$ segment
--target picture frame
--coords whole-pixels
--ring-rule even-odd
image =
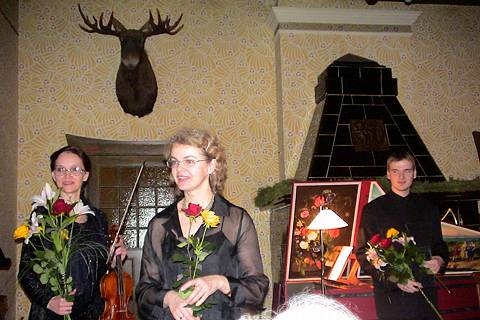
[[[321,268],[320,240],[319,231],[306,229],[321,208],[332,210],[349,225],[344,228],[324,231],[325,265],[327,275],[335,261],[336,256],[333,252],[333,248],[340,246],[354,246],[359,224],[359,211],[362,181],[347,181],[345,182],[294,182],[292,188],[292,197],[287,246],[285,278],[286,282],[304,282],[321,280]],[[367,193],[363,196],[368,198]]]

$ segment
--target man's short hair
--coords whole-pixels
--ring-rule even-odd
[[[396,151],[394,152],[388,157],[387,162],[387,171],[388,171],[392,162],[396,162],[404,160],[409,160],[412,164],[412,169],[416,170],[416,164],[415,159],[411,153],[405,150],[400,150],[402,151]]]

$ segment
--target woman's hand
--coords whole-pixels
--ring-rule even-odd
[[[187,304],[200,306],[206,299],[216,291],[219,290],[228,296],[230,293],[230,286],[226,277],[219,275],[210,275],[208,276],[200,277],[189,281],[180,287],[180,291],[186,290],[190,287],[193,287],[193,291],[185,300]]]
[[[72,312],[73,302],[71,302],[67,301],[64,297],[58,296],[54,296],[56,297],[51,298],[47,305],[47,309],[48,309],[59,315],[67,315],[71,313]],[[69,295],[73,296],[76,292],[76,289],[69,293]]]
[[[120,257],[122,262],[125,260],[127,255],[128,251],[124,244],[123,238],[120,236],[119,235],[117,242],[115,243],[114,258],[113,258],[111,263],[111,267],[114,268],[115,266],[116,257],[118,256]]]
[[[188,307],[188,303],[178,295],[176,291],[171,290],[165,295],[164,300],[164,305],[169,307],[170,311],[173,316],[175,320],[200,320],[199,316],[194,318],[192,309]]]

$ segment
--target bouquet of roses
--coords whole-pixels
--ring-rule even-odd
[[[39,275],[40,283],[48,286],[54,294],[73,302],[73,297],[68,294],[73,291],[73,279],[69,273],[68,264],[71,257],[76,252],[85,253],[93,248],[96,253],[105,254],[106,249],[93,242],[82,240],[73,235],[73,225],[78,216],[86,214],[95,214],[91,209],[80,201],[70,204],[59,198],[60,192],[55,193],[47,182],[41,195],[33,197],[32,213],[30,219],[16,229],[13,236],[16,241],[22,240],[26,244],[32,247],[33,257],[29,260],[28,270],[21,270],[22,274],[31,270]],[[66,315],[63,319],[70,319],[70,315]]]
[[[212,211],[204,209],[197,204],[189,203],[187,208],[181,210],[186,214],[190,221],[188,233],[189,235],[187,239],[179,244],[178,245],[179,248],[186,248],[187,255],[183,255],[179,253],[175,253],[172,258],[173,262],[182,263],[186,266],[186,270],[178,276],[173,286],[174,288],[178,288],[190,279],[193,280],[201,273],[201,264],[206,258],[210,254],[214,251],[215,247],[212,243],[205,241],[205,236],[208,229],[211,228],[217,227],[220,222],[220,218]],[[202,217],[204,229],[201,239],[190,234],[192,224],[198,217]],[[188,306],[193,310],[194,316],[197,316],[202,310],[210,308],[214,301],[206,302],[199,306],[193,305]],[[187,290],[179,291],[179,295],[184,299],[188,297],[192,292],[194,288],[190,286]]]
[[[425,274],[432,274],[431,270],[423,266],[425,259],[425,255],[424,251],[417,247],[414,238],[391,227],[387,232],[385,239],[380,234],[376,234],[367,242],[368,248],[366,255],[366,259],[380,272],[380,276],[394,283],[405,284],[410,280],[415,280],[412,269],[412,265],[418,267],[419,271]],[[425,294],[422,289],[418,289],[439,318],[442,319],[439,312]]]

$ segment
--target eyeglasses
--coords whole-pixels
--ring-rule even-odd
[[[201,160],[193,159],[185,159],[180,161],[172,158],[171,158],[166,161],[166,164],[169,169],[170,168],[179,167],[177,166],[182,165],[185,167],[193,167],[199,162],[205,161],[209,161],[211,159],[199,159]]]
[[[64,167],[55,167],[54,172],[55,175],[60,176],[64,176],[68,174],[70,174],[73,176],[78,176],[83,175],[86,171],[80,167],[75,167],[68,169]]]

